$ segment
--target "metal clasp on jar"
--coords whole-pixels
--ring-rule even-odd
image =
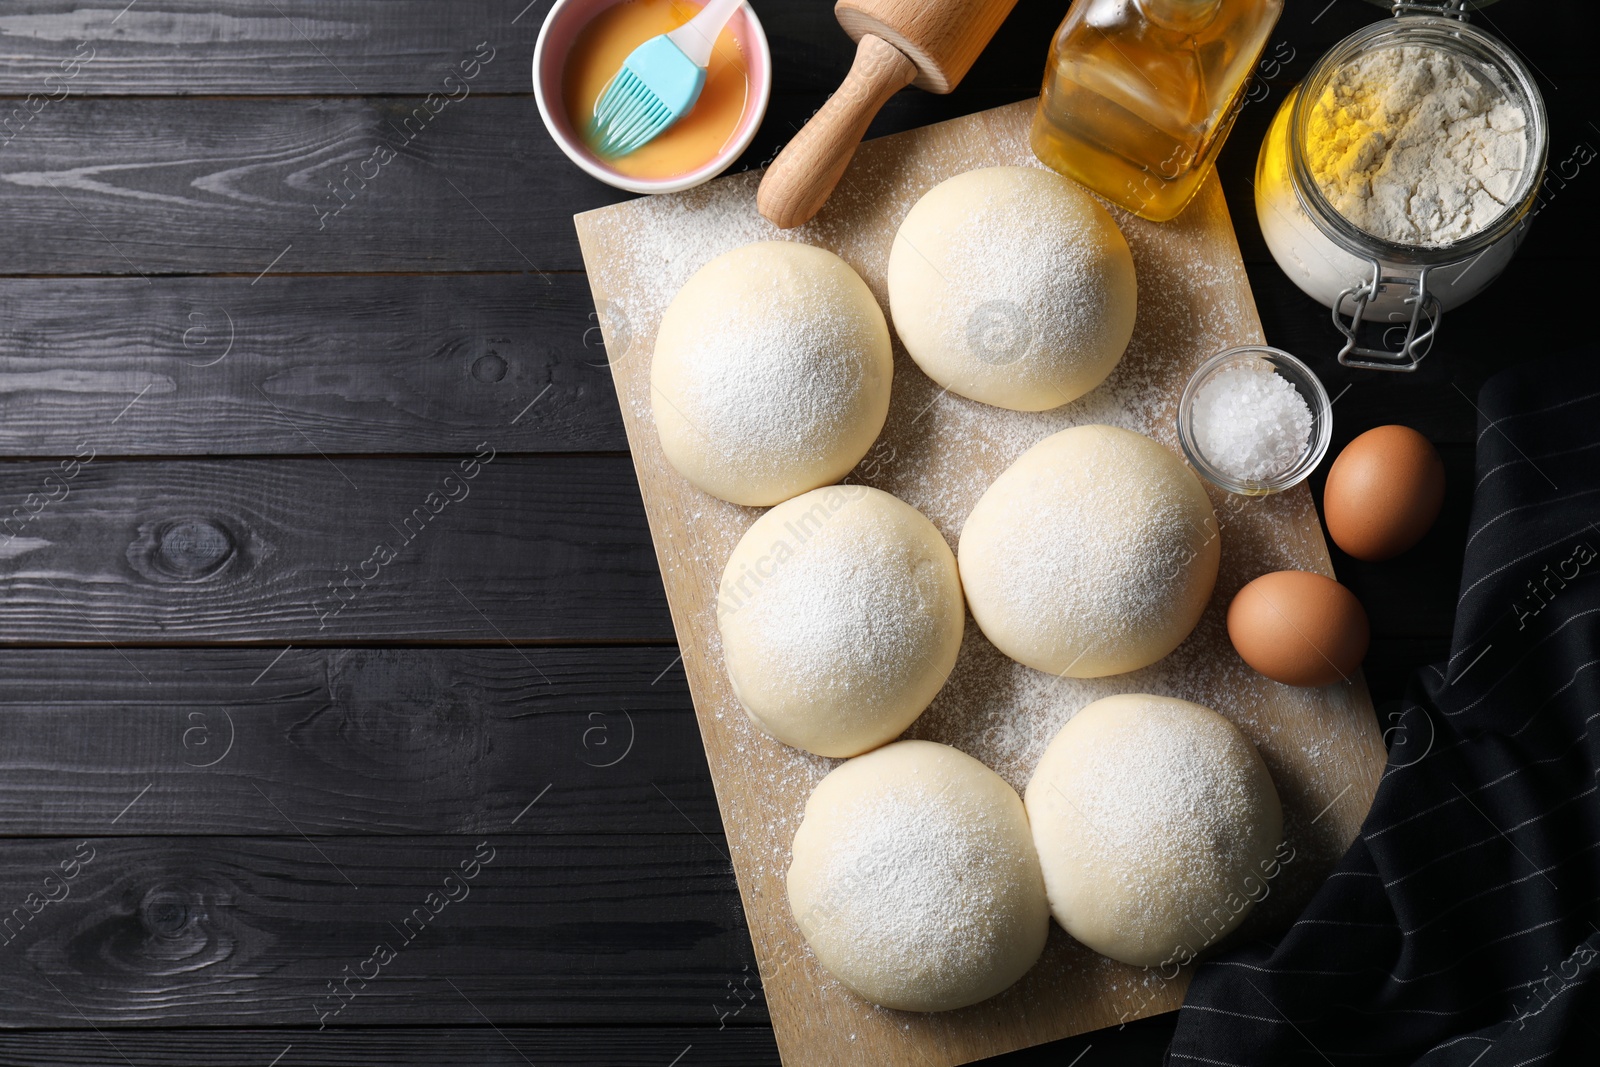
[[[1396,0],[1390,7],[1395,18],[1411,14],[1429,15],[1456,18],[1466,22],[1471,14],[1467,9],[1467,0],[1434,0],[1430,2],[1423,0]]]
[[[1415,278],[1384,275],[1382,263],[1373,258],[1371,278],[1361,284],[1344,289],[1332,305],[1332,321],[1347,340],[1337,356],[1341,365],[1365,369],[1409,372],[1417,369],[1442,320],[1442,308],[1437,297],[1428,292],[1427,283],[1430,267],[1420,267]],[[1405,286],[1410,293],[1402,300],[1411,310],[1404,339],[1398,351],[1361,346],[1358,339],[1367,306],[1391,286]],[[1339,311],[1347,299],[1352,303],[1353,309],[1348,325]],[[1420,328],[1425,318],[1427,322],[1426,330]]]

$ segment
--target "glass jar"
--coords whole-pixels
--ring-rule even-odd
[[[1332,436],[1332,403],[1319,378],[1306,364],[1282,349],[1256,345],[1227,349],[1207,359],[1188,380],[1178,403],[1177,426],[1181,450],[1192,467],[1206,480],[1228,492],[1243,496],[1266,496],[1286,490],[1305,480],[1320,464],[1330,447]],[[1262,370],[1279,375],[1290,383],[1305,402],[1312,415],[1312,429],[1297,460],[1273,476],[1258,480],[1241,479],[1215,465],[1200,446],[1200,435],[1195,426],[1198,393],[1217,375],[1232,369]]]
[[[1467,23],[1458,3],[1395,3],[1395,18],[1373,24],[1350,35],[1323,56],[1280,107],[1260,150],[1255,183],[1257,213],[1266,243],[1281,268],[1304,292],[1331,309],[1334,323],[1346,339],[1338,360],[1347,366],[1404,371],[1414,370],[1433,342],[1443,314],[1479,293],[1504,269],[1524,237],[1545,166],[1548,147],[1547,120],[1542,98],[1526,65],[1502,44]],[[1523,168],[1503,211],[1491,224],[1454,242],[1432,246],[1395,243],[1360,229],[1336,210],[1315,182],[1307,153],[1312,109],[1337,73],[1367,54],[1408,45],[1426,47],[1446,53],[1522,109],[1527,119]],[[1381,345],[1365,346],[1358,336],[1364,323],[1387,323]],[[1391,348],[1390,335],[1402,336],[1397,348]]]

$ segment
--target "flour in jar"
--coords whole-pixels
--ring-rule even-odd
[[[1306,155],[1315,183],[1338,213],[1369,234],[1403,245],[1435,247],[1454,243],[1493,224],[1517,197],[1528,153],[1528,115],[1509,93],[1468,62],[1439,49],[1408,44],[1369,52],[1335,73],[1310,113]]]

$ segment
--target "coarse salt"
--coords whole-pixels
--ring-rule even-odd
[[[1262,482],[1281,474],[1296,462],[1307,448],[1313,422],[1311,409],[1292,383],[1278,373],[1263,367],[1236,366],[1223,369],[1209,378],[1195,394],[1193,420],[1196,443],[1203,457],[1222,474],[1242,482]]]

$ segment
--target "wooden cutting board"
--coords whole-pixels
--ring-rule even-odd
[[[1055,927],[1040,963],[1013,988],[977,1007],[926,1016],[877,1008],[853,996],[818,966],[791,917],[783,884],[791,842],[808,792],[836,762],[784,747],[753,728],[731,691],[721,660],[715,608],[716,583],[735,542],[760,512],[717,500],[687,484],[665,461],[650,414],[649,369],[656,328],[669,299],[697,268],[724,251],[755,240],[797,240],[834,250],[860,273],[887,311],[885,267],[896,226],[920,196],[941,180],[972,168],[1003,164],[1037,166],[1026,137],[1033,104],[1024,102],[866,143],[824,211],[805,227],[779,232],[756,213],[757,172],[738,173],[680,195],[641,199],[576,216],[576,223],[773,1024],[785,1065],[933,1067],[960,1063],[1173,1009],[1180,1005],[1188,974],[1164,975],[1099,958]],[[1294,915],[1355,835],[1380,778],[1385,752],[1369,696],[1360,677],[1318,691],[1283,687],[1249,671],[1228,645],[1225,607],[1240,585],[1261,573],[1291,567],[1332,574],[1310,492],[1303,486],[1277,496],[1248,499],[1211,491],[1221,527],[1222,565],[1216,593],[1195,633],[1169,657],[1148,669],[1102,680],[1059,679],[1010,662],[987,642],[969,618],[960,660],[946,688],[907,734],[952,744],[989,764],[1020,791],[1049,739],[1080,706],[1114,692],[1151,692],[1209,705],[1236,722],[1261,750],[1281,794],[1292,857],[1242,931],[1265,929]],[[887,428],[850,479],[885,489],[923,510],[954,546],[963,520],[986,486],[1027,447],[1058,429],[1081,423],[1112,423],[1145,433],[1176,451],[1175,407],[1186,377],[1203,359],[1222,348],[1264,340],[1219,184],[1213,174],[1183,216],[1161,225],[1113,209],[1136,260],[1140,302],[1135,335],[1116,372],[1095,392],[1053,412],[1018,414],[939,391],[896,345],[893,395]],[[751,994],[747,974],[729,974],[735,994],[717,1012],[732,1015]]]

